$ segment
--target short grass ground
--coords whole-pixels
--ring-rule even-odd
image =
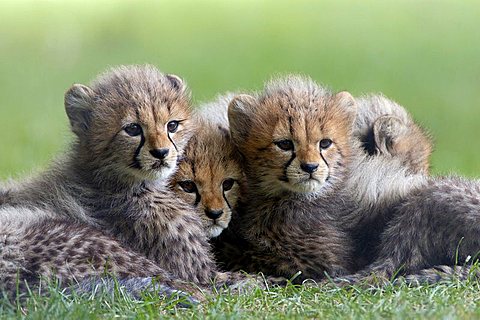
[[[357,95],[366,92],[382,92],[408,108],[419,122],[431,132],[437,146],[432,161],[432,174],[455,173],[477,178],[480,169],[480,89],[480,4],[476,1],[310,1],[219,1],[50,1],[4,0],[0,5],[0,179],[20,178],[45,167],[54,155],[62,152],[70,138],[63,108],[63,93],[74,82],[86,83],[109,65],[150,62],[167,72],[175,73],[185,78],[192,89],[195,103],[205,101],[226,90],[258,89],[272,74],[303,73],[338,90],[346,89]],[[410,289],[401,287],[381,291],[349,290],[320,288],[310,289],[292,287],[238,297],[220,296],[201,306],[178,312],[163,302],[153,301],[138,303],[119,298],[73,299],[54,294],[49,298],[33,297],[21,310],[0,299],[0,317],[55,318],[147,318],[160,316],[209,318],[278,317],[418,318],[480,318],[478,283],[453,283],[446,285]]]
[[[161,300],[147,296],[142,302],[134,301],[120,294],[81,298],[64,296],[56,291],[47,296],[34,295],[20,306],[11,305],[5,300],[0,300],[0,317],[4,319],[15,318],[38,319],[104,319],[121,318],[128,319],[175,318],[210,319],[253,319],[276,318],[280,319],[295,318],[337,319],[342,318],[379,319],[389,318],[398,319],[471,319],[480,317],[479,294],[480,287],[478,282],[453,282],[448,284],[410,288],[402,286],[388,287],[382,290],[340,289],[331,286],[308,288],[300,286],[290,286],[282,289],[256,290],[246,295],[223,294],[211,297],[206,302],[188,309],[180,309],[176,307],[175,300]]]

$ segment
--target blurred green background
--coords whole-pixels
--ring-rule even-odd
[[[70,136],[63,108],[63,93],[73,82],[87,83],[98,73],[110,66],[119,64],[148,63],[157,65],[161,70],[182,76],[190,84],[195,102],[205,101],[226,90],[257,89],[273,74],[292,72],[307,74],[337,90],[347,89],[356,95],[367,92],[382,92],[409,109],[417,120],[432,133],[436,144],[432,167],[435,174],[456,173],[480,177],[480,5],[477,1],[193,1],[35,1],[2,0],[0,6],[0,179],[22,176],[46,166],[49,160],[66,146]]]

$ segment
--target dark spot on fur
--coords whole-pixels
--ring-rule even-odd
[[[36,254],[39,254],[43,252],[43,247],[37,246],[33,248],[32,251],[33,252]]]

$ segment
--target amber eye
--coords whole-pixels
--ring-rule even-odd
[[[326,149],[330,147],[332,143],[332,140],[328,139],[322,139],[320,142],[320,148],[322,149]]]
[[[192,193],[197,191],[197,189],[196,185],[193,181],[189,180],[183,180],[185,181],[181,181],[178,183],[183,190],[188,193]]]
[[[294,146],[293,141],[289,140],[282,140],[274,142],[276,146],[277,146],[281,149],[285,151],[293,150],[294,148]]]
[[[223,191],[227,191],[231,190],[234,184],[235,180],[230,178],[225,180],[224,180],[222,184]]]
[[[133,136],[137,136],[141,134],[142,133],[142,129],[140,125],[134,123],[130,123],[124,127],[124,130],[128,135]]]
[[[168,122],[167,127],[168,132],[173,133],[175,133],[177,130],[179,125],[179,121],[174,121],[176,120]]]

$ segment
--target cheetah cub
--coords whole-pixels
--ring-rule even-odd
[[[99,228],[133,250],[143,255],[174,276],[185,281],[209,285],[214,277],[218,284],[231,283],[243,278],[239,275],[217,272],[210,250],[208,239],[199,218],[190,206],[177,199],[168,186],[168,179],[175,171],[177,162],[194,130],[188,91],[182,80],[176,76],[163,74],[153,66],[124,66],[113,69],[100,76],[89,86],[76,84],[65,94],[65,106],[72,130],[76,138],[69,151],[48,170],[36,178],[11,186],[4,207],[36,209],[35,219],[68,219]],[[25,223],[27,218],[18,209],[17,218]],[[9,215],[3,208],[0,212],[0,220]]]
[[[433,178],[425,175],[425,166],[421,165],[413,169],[405,165],[411,158],[403,156],[406,150],[395,144],[395,131],[401,138],[403,130],[392,130],[392,120],[378,127],[375,145],[381,152],[373,156],[366,152],[355,137],[355,113],[360,107],[348,93],[333,94],[308,79],[297,77],[290,77],[269,83],[262,94],[255,96],[240,96],[234,99],[229,108],[230,127],[233,139],[245,158],[244,166],[248,184],[246,196],[240,202],[238,220],[233,220],[231,226],[238,231],[247,244],[245,269],[258,269],[270,274],[290,276],[301,270],[300,280],[307,278],[320,279],[327,273],[334,276],[361,269],[355,276],[339,276],[353,284],[359,281],[387,280],[396,275],[406,275],[406,281],[437,281],[451,275],[464,276],[469,267],[464,264],[478,261],[480,242],[477,218],[480,207],[480,182],[454,178]],[[382,149],[382,138],[391,139],[391,149]],[[366,107],[372,107],[377,102],[369,100]],[[384,156],[386,150],[393,153],[394,157]],[[427,151],[427,159],[430,148],[423,146],[420,150]],[[412,131],[413,138],[418,133]]]
[[[365,144],[361,145],[358,139],[369,130],[362,131],[362,126],[375,128],[374,119],[358,122],[357,117],[357,106],[352,96],[345,92],[334,94],[307,78],[292,76],[274,80],[267,84],[263,92],[255,96],[241,95],[234,99],[229,106],[229,119],[232,138],[245,159],[243,163],[248,185],[247,192],[240,202],[237,215],[229,227],[230,232],[235,234],[226,251],[221,253],[222,259],[229,269],[243,269],[250,272],[261,271],[265,273],[290,277],[301,272],[296,280],[324,278],[326,273],[332,276],[348,273],[361,268],[372,259],[371,255],[363,256],[369,250],[373,252],[378,234],[372,235],[362,231],[381,227],[388,216],[383,207],[370,211],[371,206],[380,200],[385,204],[390,203],[388,197],[382,197],[381,190],[387,189],[392,193],[403,193],[402,186],[385,188],[390,182],[410,174],[412,170],[404,167],[408,157],[401,148],[381,150],[381,143],[372,145],[382,151],[377,154],[370,154]],[[368,114],[375,113],[375,103],[367,99],[359,108]],[[374,170],[388,166],[395,174],[381,177],[381,169],[378,173]],[[412,177],[412,186],[423,183],[422,178],[415,181]],[[391,138],[398,138],[394,131],[390,133]],[[244,253],[241,258],[234,255],[239,252]],[[424,171],[420,165],[415,171]],[[230,250],[235,244],[239,250]]]
[[[237,211],[222,241],[225,246],[219,247],[221,262],[228,269],[240,269],[250,272],[257,272],[290,278],[298,272],[303,273],[295,279],[300,280],[309,278],[320,279],[327,273],[334,275],[344,274],[354,269],[352,241],[333,215],[326,213],[337,207],[341,209],[344,205],[333,196],[341,187],[338,182],[344,179],[347,164],[351,161],[351,147],[353,139],[350,134],[355,116],[355,109],[351,105],[354,101],[348,93],[333,94],[302,78],[289,77],[284,79],[278,79],[267,84],[263,92],[255,96],[239,95],[230,103],[228,113],[232,139],[244,158],[243,167],[247,182],[247,190],[240,200]],[[335,145],[331,147],[331,139],[335,139]],[[232,250],[236,245],[238,250]]]
[[[208,104],[200,106],[195,116],[201,130],[189,141],[172,182],[172,187],[180,198],[192,205],[198,210],[209,238],[215,238],[227,227],[231,219],[232,211],[236,204],[241,191],[243,176],[240,164],[238,152],[231,141],[228,124],[227,113],[228,104],[235,95],[227,94]]]

